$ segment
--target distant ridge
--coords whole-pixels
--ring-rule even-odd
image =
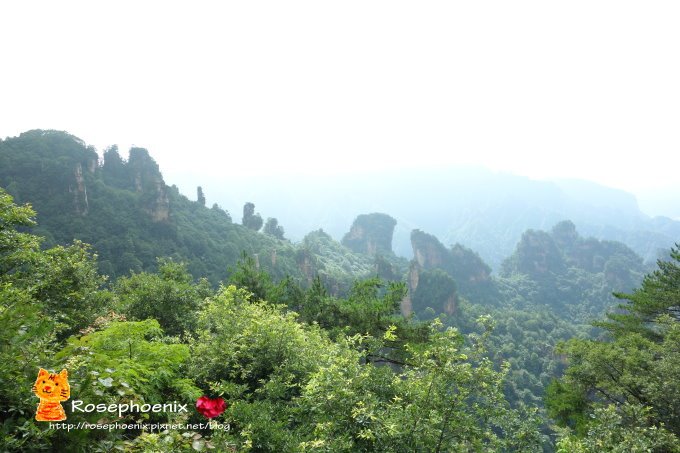
[[[411,257],[410,234],[413,229],[421,229],[435,235],[447,246],[459,243],[475,251],[497,271],[501,262],[512,252],[526,229],[548,229],[558,222],[567,219],[573,221],[581,234],[599,239],[622,241],[648,262],[653,262],[680,240],[680,222],[666,217],[649,217],[640,210],[636,199],[632,194],[588,181],[575,180],[542,181],[520,176],[494,172],[480,167],[457,167],[426,170],[421,168],[410,171],[388,171],[350,176],[268,176],[246,187],[232,187],[222,181],[205,181],[204,185],[221,205],[229,206],[246,194],[264,210],[275,213],[292,239],[300,239],[309,229],[321,227],[339,241],[358,214],[369,212],[384,212],[396,219],[393,249],[398,256]]]

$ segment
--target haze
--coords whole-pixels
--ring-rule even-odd
[[[100,149],[117,143],[124,152],[132,144],[150,149],[170,184],[178,182],[183,192],[193,197],[195,186],[219,179],[228,184],[266,184],[267,176],[285,173],[304,175],[472,164],[539,179],[582,178],[635,193],[648,213],[680,217],[680,212],[671,212],[680,191],[677,175],[680,143],[680,61],[678,57],[680,6],[675,2],[427,2],[306,2],[112,2],[13,2],[0,5],[3,69],[0,75],[0,137],[12,136],[34,128],[66,130]]]

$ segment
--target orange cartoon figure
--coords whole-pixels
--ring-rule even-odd
[[[41,368],[34,386],[33,385],[32,390],[40,399],[35,418],[39,421],[61,421],[66,419],[66,414],[60,402],[68,400],[70,396],[70,387],[68,381],[68,373],[65,368],[58,374],[50,373],[46,370]]]

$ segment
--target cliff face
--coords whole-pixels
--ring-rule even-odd
[[[401,302],[401,311],[404,316],[409,316],[413,311],[413,307],[412,294],[417,290],[419,282],[420,274],[420,267],[416,261],[412,261],[410,266],[407,280],[407,284],[408,290],[406,295]]]
[[[88,146],[80,139],[65,132],[50,130],[32,130],[15,137],[0,141],[0,186],[6,187],[17,202],[30,202],[39,213],[37,220],[41,220],[41,211],[44,215],[54,213],[71,216],[86,216],[90,209],[90,187],[97,169],[98,156],[94,148]]]
[[[436,237],[418,230],[414,230],[411,234],[411,241],[414,257],[419,266],[425,269],[440,268],[444,267],[449,268],[451,263],[448,251]]]
[[[378,274],[397,279],[405,272],[405,268],[392,269],[397,257],[381,255],[374,258],[353,252],[320,231],[309,236],[302,245],[292,244],[232,223],[230,215],[215,205],[212,210],[181,195],[177,187],[166,185],[157,164],[144,148],[132,148],[128,160],[122,159],[116,146],[105,149],[101,163],[96,151],[77,138],[64,132],[35,130],[14,138],[0,139],[0,187],[6,188],[18,203],[31,203],[38,213],[38,226],[47,246],[70,243],[75,238],[91,244],[99,256],[99,270],[113,280],[132,271],[156,270],[156,257],[172,255],[186,261],[189,271],[196,277],[207,277],[211,283],[217,284],[225,279],[227,271],[235,265],[245,251],[256,259],[260,267],[278,280],[288,276],[310,284],[318,274],[334,294],[344,294],[357,278],[367,278]],[[385,246],[375,238],[368,249],[377,251]],[[389,244],[391,229],[385,242]]]
[[[475,285],[487,283],[490,279],[491,268],[485,263],[477,253],[459,244],[455,244],[450,251],[454,273],[460,281],[461,285]]]
[[[442,313],[453,315],[456,313],[458,302],[458,296],[457,285],[453,278],[441,269],[435,269],[423,270],[416,264],[412,267],[409,279],[411,283],[415,283],[415,286],[409,285],[409,289],[407,301],[410,308],[420,314],[425,313],[431,310],[430,315],[436,315]],[[402,301],[402,306],[407,305]]]
[[[392,241],[396,220],[387,214],[377,213],[359,215],[354,221],[349,232],[342,238],[342,244],[354,252],[366,254],[373,256],[380,254],[392,255]]]
[[[414,230],[411,235],[414,259],[411,265],[408,281],[409,285],[409,293],[408,300],[401,306],[418,311],[429,306],[436,312],[454,314],[457,308],[459,294],[476,303],[493,303],[498,300],[497,288],[490,274],[492,270],[475,252],[459,244],[454,245],[451,249],[447,249],[436,237],[418,230]]]
[[[411,235],[414,258],[418,265],[424,269],[442,269],[457,281],[461,289],[489,282],[491,269],[475,252],[459,244],[454,245],[451,249],[447,249],[436,237],[418,230],[414,230]]]
[[[170,207],[166,186],[164,182],[157,163],[151,158],[147,150],[143,148],[131,148],[129,159],[127,165],[130,176],[136,191],[142,194],[143,207],[149,214],[154,222],[168,221],[169,217]]]
[[[137,148],[130,149],[130,158],[127,163],[121,159],[115,147],[106,150],[101,164],[96,150],[79,139],[65,132],[48,130],[34,130],[22,134],[18,137],[10,138],[0,143],[0,186],[9,186],[14,189],[16,200],[21,202],[23,196],[35,207],[40,216],[56,215],[85,217],[102,208],[105,200],[106,184],[125,191],[133,191],[139,194],[136,201],[154,222],[168,221],[170,209],[167,189],[157,164],[145,149]]]
[[[447,272],[451,267],[451,258],[447,249],[433,236],[415,229],[411,235],[414,258],[409,269],[408,282],[408,293],[402,304],[402,310],[407,316],[412,310],[422,314],[428,308],[433,310],[434,314],[441,313],[454,314],[456,307],[457,294],[455,282]]]
[[[81,215],[87,215],[89,209],[89,205],[87,195],[87,190],[81,162],[77,163],[74,170],[75,186],[69,186],[69,192],[73,193],[73,201],[76,214]]]
[[[155,198],[148,210],[149,213],[154,222],[161,222],[168,221],[169,218],[170,208],[169,200],[165,185],[162,180],[156,182],[154,192],[155,190]]]
[[[358,254],[333,240],[331,236],[320,229],[309,233],[303,238],[297,260],[301,270],[308,278],[318,275],[330,290],[333,295],[345,292],[350,289],[356,278],[367,278],[375,275],[375,261],[364,254]]]

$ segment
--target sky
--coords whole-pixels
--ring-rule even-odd
[[[640,194],[656,194],[675,202],[671,194],[680,194],[680,26],[679,1],[512,1],[457,2],[351,1],[313,1],[209,2],[138,1],[96,2],[89,1],[1,2],[0,139],[35,128],[66,130],[102,151],[115,143],[124,151],[133,145],[147,148],[159,164],[167,181],[218,178],[231,181],[286,172],[299,175],[472,164],[539,179],[581,178]]]

